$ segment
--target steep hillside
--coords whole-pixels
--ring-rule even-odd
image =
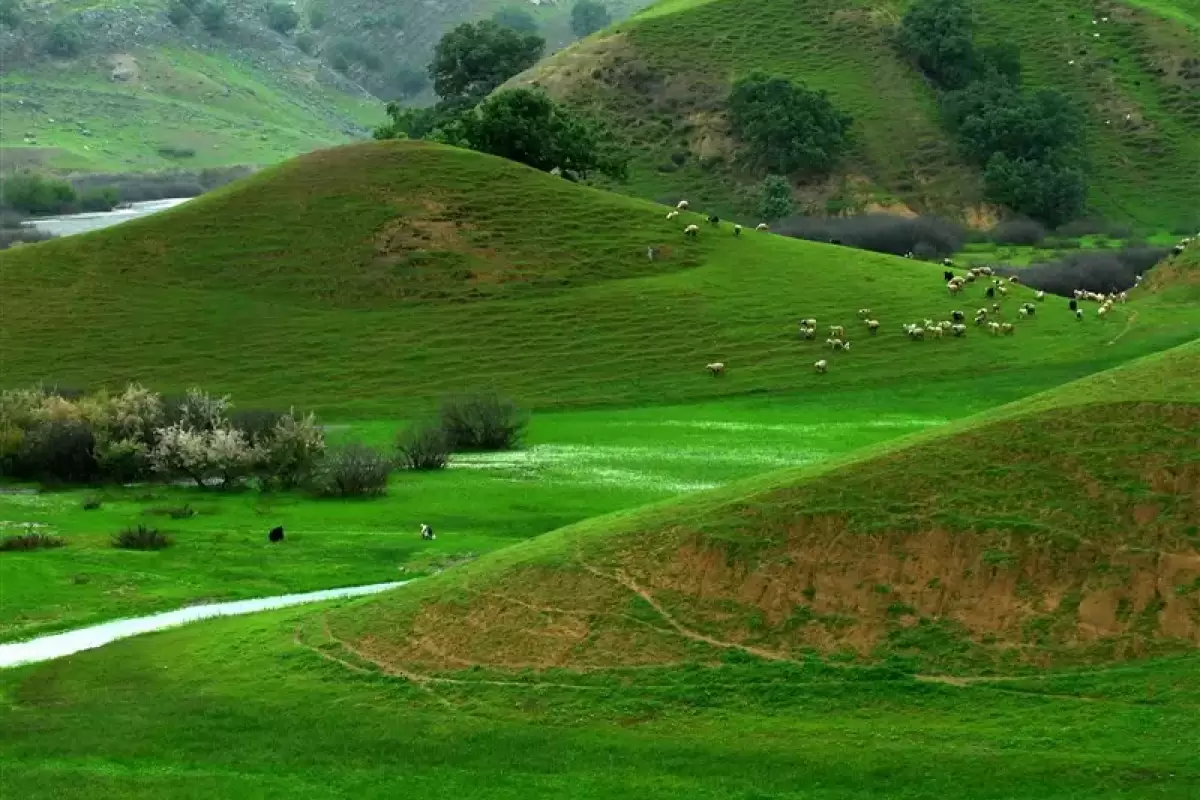
[[[979,175],[964,166],[937,120],[935,96],[916,71],[898,55],[891,39],[906,4],[899,2],[832,2],[828,0],[664,0],[624,23],[553,56],[513,82],[540,84],[553,94],[612,119],[631,137],[636,153],[631,190],[646,197],[684,195],[730,211],[753,212],[738,190],[760,177],[733,166],[739,147],[730,134],[724,106],[731,82],[755,69],[783,75],[829,91],[837,105],[856,117],[859,146],[841,173],[825,183],[798,187],[803,209],[820,213],[850,208],[896,207],[952,213],[980,223],[990,221],[993,212],[981,206]],[[980,0],[975,5],[984,42],[1010,41],[1020,46],[1026,85],[1060,87],[1087,110],[1089,147],[1094,165],[1089,202],[1100,213],[1149,225],[1172,225],[1193,213],[1200,186],[1200,41],[1193,0],[1130,4],[1112,0],[1042,4]]]
[[[993,337],[972,326],[965,338],[909,342],[901,325],[987,304],[979,283],[955,300],[947,298],[939,266],[749,231],[737,238],[728,224],[704,228],[694,242],[681,234],[684,223],[704,221],[698,212],[668,222],[663,207],[591,189],[495,157],[423,143],[390,142],[346,147],[304,156],[166,212],[91,234],[0,253],[0,345],[6,385],[45,380],[75,386],[138,379],[168,390],[198,383],[235,393],[243,403],[286,406],[298,402],[341,413],[397,413],[467,386],[493,386],[536,406],[670,402],[770,390],[830,392],[885,383],[960,380],[975,373],[1008,374],[1028,387],[1049,386],[1195,336],[1196,307],[1135,295],[1103,319],[1092,309],[1078,322],[1062,300],[1046,300],[1032,319],[1019,319],[1015,306],[1033,300],[1032,291],[1013,286],[997,317],[1016,323],[1016,336]],[[845,325],[853,351],[833,353],[822,343],[832,324]],[[822,335],[810,342],[798,338],[797,319],[818,317]],[[863,307],[882,323],[880,334],[870,338],[855,313]],[[703,367],[714,360],[727,363],[726,375],[714,380]],[[814,375],[813,363],[829,359],[829,375]]]
[[[363,137],[384,118],[384,100],[431,101],[425,69],[440,35],[460,22],[488,16],[502,8],[526,6],[553,50],[571,41],[568,4],[531,5],[500,0],[458,0],[436,4],[374,0],[309,0],[289,5],[295,12],[293,30],[271,28],[266,4],[257,0],[160,0],[56,3],[43,0],[16,0],[12,18],[0,19],[0,109],[5,121],[0,136],[5,168],[29,164],[65,169],[134,170],[184,166],[199,167],[239,163],[270,164],[304,151]],[[636,0],[607,3],[614,15],[621,18],[642,5]],[[205,15],[208,6],[226,9],[218,24]]]
[[[327,639],[350,657],[410,677],[469,667],[587,669],[711,660],[739,651],[772,661],[801,661],[813,651],[852,660],[902,659],[925,671],[959,672],[1123,659],[1200,645],[1200,375],[1200,341],[953,425],[822,466],[766,476],[740,486],[618,517],[595,520],[522,545],[419,587],[331,615]]]

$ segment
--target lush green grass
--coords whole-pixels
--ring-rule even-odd
[[[731,165],[738,151],[723,120],[723,99],[732,80],[755,69],[780,74],[829,91],[837,104],[855,116],[860,148],[843,171],[828,182],[801,187],[802,206],[813,213],[902,203],[920,210],[951,211],[981,223],[979,177],[960,162],[938,121],[933,92],[892,47],[892,34],[906,3],[757,0],[668,0],[640,12],[604,39],[587,41],[556,55],[522,76],[615,120],[634,145],[635,159],[630,190],[648,197],[685,196],[707,208],[754,213],[736,194],[737,180],[749,178]],[[1152,227],[1171,225],[1193,212],[1200,162],[1200,115],[1195,82],[1179,70],[1179,61],[1198,52],[1198,40],[1189,3],[1155,3],[1152,11],[1118,3],[1099,10],[1082,0],[1050,4],[985,2],[976,3],[982,39],[1010,41],[1020,47],[1027,86],[1056,86],[1071,95],[1088,112],[1088,138],[1093,164],[1089,202],[1101,213]],[[1102,28],[1090,22],[1103,11],[1111,18]],[[670,155],[688,154],[682,168],[671,163]]]
[[[397,142],[347,147],[305,156],[173,210],[104,231],[0,254],[0,345],[7,384],[45,380],[79,386],[136,379],[168,391],[193,383],[232,393],[245,405],[284,407],[295,404],[362,418],[391,419],[421,410],[439,396],[480,386],[498,389],[533,407],[658,404],[766,392],[825,395],[966,379],[986,373],[1000,383],[1037,391],[1194,336],[1195,307],[1139,296],[1107,317],[1076,322],[1061,300],[1049,299],[1014,337],[992,338],[973,328],[965,339],[911,343],[900,325],[985,304],[979,283],[959,298],[947,298],[939,266],[749,232],[736,239],[726,225],[685,241],[682,224],[703,220],[695,213],[667,222],[663,207],[589,189],[493,157],[431,145]],[[822,345],[830,324],[846,325],[853,351],[834,354]],[[799,341],[795,325],[801,317],[818,317],[822,333],[814,342]],[[868,337],[855,312],[865,306],[884,325],[878,337]],[[1008,317],[1033,294],[1019,286],[1003,301]],[[727,363],[727,375],[715,381],[703,369],[711,360]],[[811,365],[821,357],[831,361],[829,375],[815,376]],[[656,261],[646,259],[647,245],[662,248]]]
[[[198,168],[234,164],[271,164],[303,152],[344,142],[383,118],[382,105],[376,100],[352,97],[312,81],[292,79],[285,82],[217,50],[208,52],[187,49],[139,48],[122,56],[134,60],[137,79],[116,83],[108,77],[114,65],[109,57],[89,57],[69,65],[48,64],[6,72],[0,83],[5,124],[0,135],[6,165],[41,164],[55,168],[112,171],[134,171],[169,168]]]

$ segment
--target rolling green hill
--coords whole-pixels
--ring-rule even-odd
[[[1015,308],[1034,294],[1014,285],[997,317],[1017,323],[1016,336],[992,337],[973,327],[965,338],[911,343],[900,330],[903,323],[948,319],[953,308],[971,310],[986,303],[979,283],[955,300],[947,298],[939,266],[749,231],[735,238],[729,225],[705,226],[694,242],[681,234],[684,223],[704,221],[699,213],[668,222],[663,207],[583,187],[494,157],[423,143],[390,142],[346,147],[304,156],[169,211],[96,233],[25,247],[0,255],[0,346],[7,385],[45,380],[75,387],[137,379],[169,391],[197,383],[234,394],[245,404],[284,407],[297,403],[344,415],[396,416],[453,391],[490,386],[536,407],[660,403],[772,391],[832,393],[896,382],[955,381],[983,371],[1034,391],[1194,337],[1195,306],[1139,293],[1108,316],[1074,320],[1062,299],[1048,299],[1031,320],[1018,319]],[[833,353],[823,345],[830,325],[845,325],[853,351]],[[822,333],[815,341],[800,341],[795,325],[800,317],[817,317]],[[882,323],[881,333],[870,338],[855,312],[864,307]],[[723,378],[710,378],[704,366],[716,360],[728,364]],[[829,374],[815,375],[813,363],[829,359]]]
[[[734,652],[774,662],[801,662],[813,652],[857,661],[900,660],[921,671],[957,674],[1081,662],[1099,663],[1200,646],[1200,339],[1186,345],[980,415],[814,466],[760,477],[719,491],[616,517],[593,520],[509,549],[462,570],[331,616],[322,642],[341,646],[345,658],[409,676],[439,675],[464,669],[605,669],[690,662]]]
[[[734,164],[738,149],[725,118],[725,99],[732,81],[756,69],[782,75],[828,91],[835,103],[855,117],[859,145],[842,172],[825,182],[797,187],[801,207],[811,212],[898,207],[954,214],[977,224],[994,220],[994,210],[982,206],[979,176],[962,163],[937,120],[935,94],[892,45],[893,32],[906,6],[900,2],[831,2],[827,0],[663,0],[621,24],[550,57],[512,83],[532,83],[610,120],[631,139],[636,155],[630,189],[643,196],[700,199],[709,207],[754,214],[740,191],[762,175],[747,174]],[[1150,226],[1172,226],[1192,215],[1200,187],[1200,81],[1196,56],[1200,49],[1195,0],[1131,4],[1112,0],[1046,4],[982,0],[975,3],[981,42],[1012,42],[1020,46],[1025,85],[1062,88],[1086,110],[1092,162],[1090,205],[1101,214]]]

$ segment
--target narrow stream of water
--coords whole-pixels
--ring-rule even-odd
[[[402,581],[341,588],[188,607],[137,618],[116,620],[73,631],[48,635],[21,642],[0,644],[0,668],[51,660],[103,646],[117,640],[174,627],[209,618],[241,615],[327,600],[374,594],[402,586],[408,581]]]
[[[120,208],[105,212],[91,212],[29,219],[25,224],[40,231],[58,236],[67,236],[101,229],[177,206],[191,198],[169,198],[157,200],[134,202]]]

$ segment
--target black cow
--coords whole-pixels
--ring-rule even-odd
[[[284,538],[284,529],[282,526],[278,526],[270,530],[268,537],[269,541],[273,543],[281,542]]]

